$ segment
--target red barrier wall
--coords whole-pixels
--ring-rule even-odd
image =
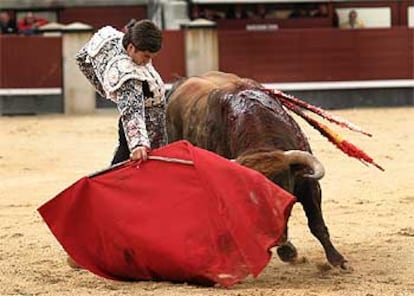
[[[219,64],[222,71],[235,72],[242,76],[250,77],[262,82],[290,82],[323,81],[359,80],[382,79],[413,79],[413,46],[414,29],[396,27],[391,29],[342,30],[334,29],[282,30],[270,32],[219,31]]]
[[[39,88],[62,87],[62,42],[60,37],[25,36],[7,35],[0,35],[0,88]],[[174,81],[179,77],[185,76],[185,63],[184,34],[180,31],[165,31],[163,34],[164,41],[162,49],[155,59],[154,64],[165,82],[170,82]]]
[[[155,58],[153,62],[156,68],[165,82],[171,82],[176,81],[178,77],[182,77],[186,75],[185,60],[185,46],[184,33],[181,31],[163,31],[163,45],[162,49]]]
[[[390,29],[343,30],[333,29],[280,30],[268,32],[218,31],[219,41],[220,70],[234,73],[263,82],[335,81],[385,79],[414,79],[414,29],[397,27]],[[0,36],[0,88],[37,88],[62,87],[62,43],[60,37],[22,36]],[[180,31],[164,31],[164,47],[153,61],[165,82],[172,82],[178,77],[185,76],[185,55],[184,34]]]
[[[39,88],[62,87],[62,42],[60,37],[53,37],[29,36],[31,37],[7,35],[8,36],[0,36],[0,88]]]

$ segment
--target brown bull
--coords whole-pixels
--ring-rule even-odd
[[[328,230],[323,219],[321,208],[321,191],[318,181],[324,174],[323,166],[319,162],[311,153],[311,148],[305,136],[298,125],[285,110],[281,103],[268,95],[260,84],[252,80],[240,78],[236,75],[218,72],[209,72],[201,76],[188,78],[175,84],[169,95],[167,111],[168,133],[170,142],[185,138],[196,145],[219,154],[229,159],[234,159],[241,164],[261,172],[284,189],[294,194],[302,205],[308,219],[308,224],[312,233],[321,243],[325,251],[328,261],[334,266],[345,268],[345,259],[335,248],[330,240]],[[277,250],[279,257],[286,262],[293,262],[297,257],[297,252],[295,248],[287,239],[287,229],[286,234]]]

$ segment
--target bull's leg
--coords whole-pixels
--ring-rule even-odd
[[[327,226],[325,224],[322,213],[321,204],[321,190],[318,182],[310,179],[301,179],[295,186],[295,194],[299,201],[302,205],[306,214],[308,221],[308,225],[312,234],[319,240],[323,247],[327,258],[330,264],[336,267],[340,267],[346,270],[346,260],[335,248],[331,242]]]
[[[277,253],[280,259],[284,262],[288,262],[292,263],[295,262],[298,256],[297,251],[295,247],[288,239],[288,227],[286,227],[285,230],[284,234],[282,238],[279,243],[279,245],[277,248]]]

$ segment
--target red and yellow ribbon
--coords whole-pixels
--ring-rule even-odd
[[[317,130],[332,143],[338,148],[346,154],[359,160],[373,165],[384,172],[384,169],[379,165],[368,155],[361,149],[343,138],[343,137],[332,130],[326,125],[317,121],[303,112],[301,108],[304,108],[322,117],[343,127],[349,128],[351,130],[359,132],[368,136],[372,135],[366,132],[365,132],[359,127],[349,122],[322,109],[276,90],[262,89],[275,99],[278,99],[284,106],[304,119],[313,127]]]

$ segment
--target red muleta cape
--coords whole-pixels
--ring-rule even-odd
[[[276,245],[283,234],[295,197],[274,184],[258,172],[234,163],[211,152],[196,147],[185,141],[179,141],[153,151],[150,155],[191,160],[193,165],[155,160],[149,160],[143,163],[131,162],[94,177],[84,177],[43,205],[38,210],[54,235],[69,255],[82,267],[100,276],[115,280],[163,280],[175,282],[214,283],[229,287],[239,282],[250,274],[256,277],[269,262],[271,255],[270,248]]]

